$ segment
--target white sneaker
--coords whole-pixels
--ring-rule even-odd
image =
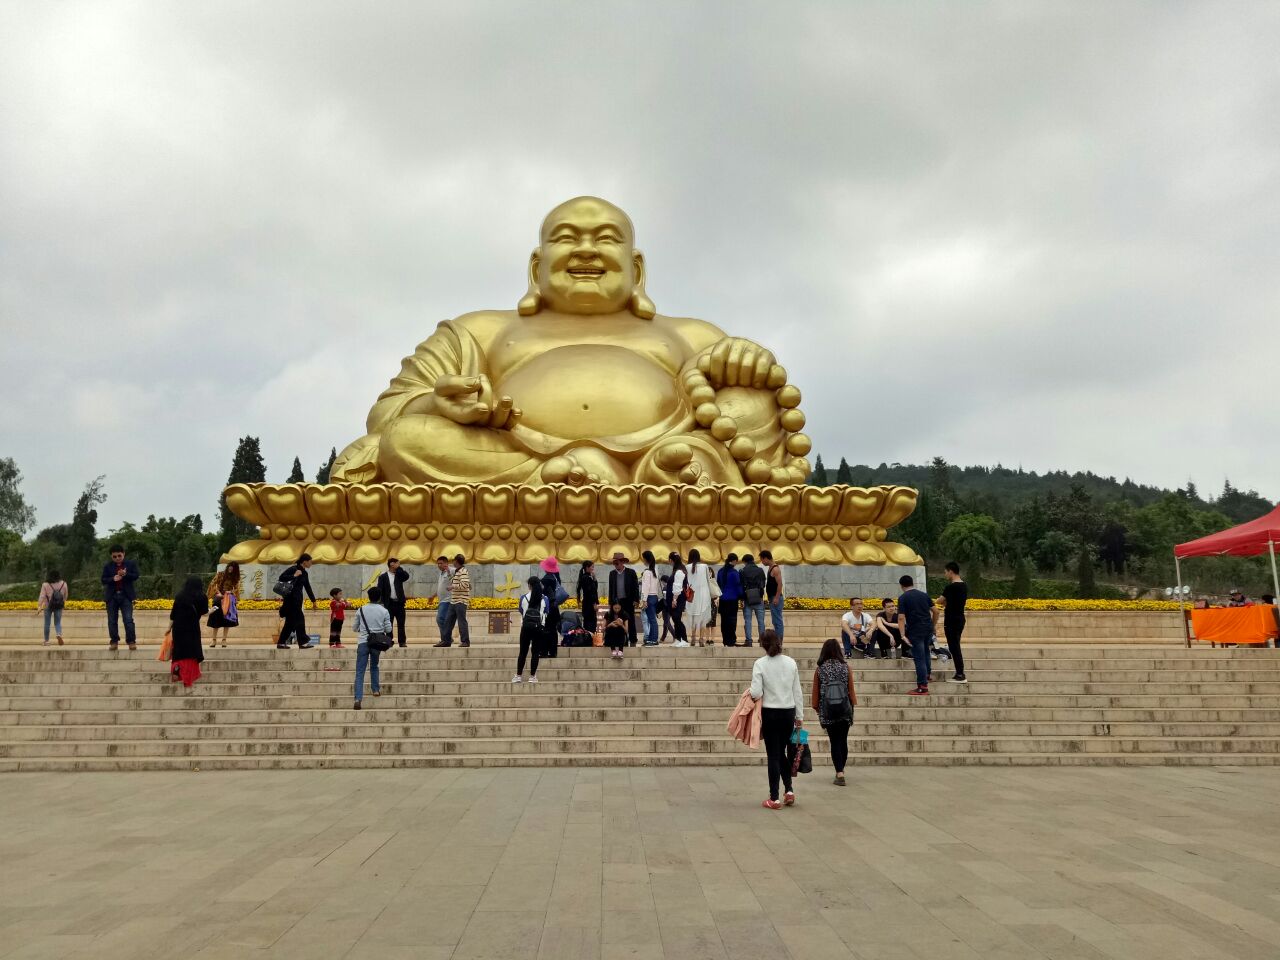
[[[538,678],[535,676],[531,676],[527,682],[531,684],[538,683]]]
[[[517,675],[512,678],[511,683],[519,683],[523,682],[523,678],[521,675]]]

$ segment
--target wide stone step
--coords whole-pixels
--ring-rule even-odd
[[[745,748],[725,737],[643,737],[605,736],[544,739],[521,739],[505,737],[363,739],[274,741],[253,739],[210,742],[198,740],[127,741],[56,741],[33,743],[0,743],[0,757],[11,759],[46,757],[169,757],[307,755],[318,756],[469,754],[540,755],[611,753],[652,754],[733,754]],[[914,751],[963,754],[1040,753],[1122,753],[1280,754],[1280,739],[1268,737],[1064,737],[1015,735],[986,737],[940,736],[925,740],[915,737],[860,737],[849,741],[850,754],[908,754]],[[811,747],[817,756],[826,749],[820,738],[812,738]]]
[[[761,766],[761,756],[744,751],[738,754],[640,754],[612,753],[541,755],[472,754],[468,755],[273,756],[267,757],[209,756],[198,758],[50,758],[0,759],[0,772],[103,772],[269,770],[494,767],[566,767]],[[1270,754],[1124,753],[995,754],[921,753],[851,755],[848,772],[855,779],[857,766],[1240,766],[1275,765],[1276,757]],[[827,769],[815,766],[815,781],[802,777],[797,788],[802,797],[810,782],[823,782]]]
[[[0,729],[0,745],[45,742],[170,742],[175,740],[230,741],[244,740],[275,741],[371,739],[390,740],[501,738],[536,739],[576,737],[601,738],[665,738],[680,737],[719,738],[725,733],[724,721],[543,721],[399,723],[368,709],[358,714],[352,711],[347,722],[242,725],[227,723],[160,726],[131,724],[103,727],[25,725]],[[859,719],[851,738],[1011,738],[1222,738],[1280,738],[1280,722],[1220,723],[1204,721],[1164,723],[1132,722],[947,722],[936,720],[897,722]],[[822,736],[820,728],[815,727],[812,736]]]
[[[869,706],[862,702],[856,711],[858,728],[876,722],[917,723],[1033,722],[1118,723],[1280,723],[1280,708],[1216,708],[1144,709],[1084,707],[1013,707],[995,708],[936,703],[923,707]],[[13,710],[0,712],[0,740],[6,728],[33,726],[61,727],[182,726],[218,724],[260,725],[350,723],[353,715],[351,704],[344,699],[339,707],[322,709],[243,710],[230,707],[220,710],[204,709],[204,702],[191,709],[180,709],[185,703],[172,704],[176,709],[141,709],[122,711],[73,710]],[[375,717],[378,723],[405,724],[466,723],[636,723],[654,721],[724,724],[730,710],[726,704],[707,707],[629,707],[597,708],[558,707],[536,708],[390,708],[391,698],[368,698],[363,713]]]

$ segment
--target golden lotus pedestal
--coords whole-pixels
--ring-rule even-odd
[[[304,551],[320,564],[380,565],[393,556],[411,565],[461,553],[473,564],[530,564],[552,554],[563,562],[608,561],[619,550],[634,562],[646,548],[660,558],[697,548],[705,562],[718,563],[731,551],[740,555],[770,549],[777,562],[790,565],[918,566],[923,562],[911,547],[888,540],[888,531],[914,510],[918,492],[907,487],[717,486],[570,486],[346,484],[236,484],[226,488],[227,505],[235,515],[259,527],[259,538],[238,543],[222,560],[265,565],[293,563]]]

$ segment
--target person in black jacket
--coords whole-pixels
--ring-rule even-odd
[[[109,650],[118,650],[119,636],[119,618],[124,620],[126,643],[130,651],[136,650],[136,634],[133,613],[133,607],[136,596],[134,584],[140,575],[137,565],[132,561],[126,559],[124,547],[118,543],[110,547],[110,561],[104,566],[101,577],[109,631]]]
[[[202,582],[198,577],[187,577],[182,589],[175,598],[170,613],[170,627],[172,638],[171,660],[173,675],[182,682],[187,694],[193,693],[193,683],[201,677],[200,665],[204,659],[201,640],[201,623],[210,610]]]
[[[309,554],[303,553],[297,564],[288,567],[279,578],[279,582],[292,583],[292,588],[283,600],[279,615],[284,622],[277,643],[277,649],[288,649],[290,645],[289,639],[290,635],[296,635],[299,649],[309,649],[312,645],[309,640],[303,611],[304,593],[310,598],[313,609],[317,606],[316,598],[310,583],[308,571],[313,561]]]
[[[398,646],[402,648],[407,647],[406,630],[406,601],[407,597],[405,585],[410,579],[408,571],[403,568],[397,558],[392,557],[387,560],[387,570],[379,576],[377,584],[382,604],[388,612],[396,626]]]
[[[635,618],[635,612],[640,600],[638,576],[635,571],[626,566],[627,558],[622,552],[617,552],[612,556],[613,568],[609,576],[609,602],[611,611],[615,603],[620,606],[621,614],[627,625],[628,645],[634,647],[637,642],[637,634]]]
[[[598,582],[594,573],[594,563],[588,559],[582,564],[577,581],[576,590],[576,596],[582,616],[582,626],[589,632],[595,634],[597,623],[597,606],[599,598]]]

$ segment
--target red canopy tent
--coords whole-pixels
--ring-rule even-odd
[[[1242,556],[1255,556],[1268,553],[1270,557],[1276,596],[1280,596],[1280,578],[1277,574],[1276,544],[1280,542],[1280,504],[1266,515],[1220,532],[1175,546],[1174,551],[1179,590],[1181,596],[1180,560],[1184,558],[1221,555]]]

